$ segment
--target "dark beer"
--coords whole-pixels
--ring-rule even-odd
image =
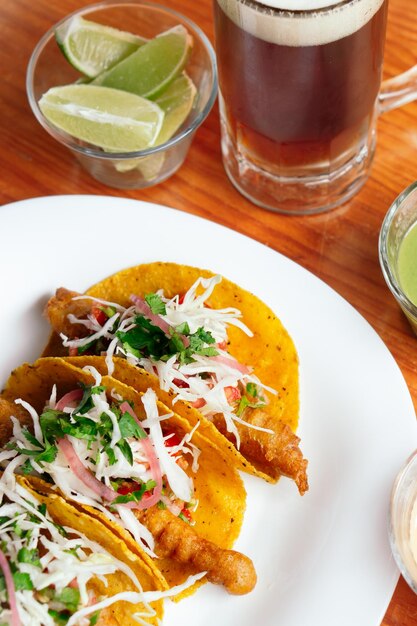
[[[373,124],[374,110],[381,80],[387,9],[387,0],[353,0],[340,3],[330,8],[306,12],[273,10],[253,0],[215,0],[216,46],[220,84],[222,118],[233,149],[258,167],[280,176],[318,175],[339,169],[359,152],[362,144],[366,147]],[[291,0],[277,0],[280,9],[290,6]]]

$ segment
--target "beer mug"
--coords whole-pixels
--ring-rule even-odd
[[[289,214],[309,214],[321,212],[334,208],[350,199],[366,181],[374,154],[376,138],[376,121],[379,114],[417,98],[417,66],[400,76],[381,83],[388,0],[261,0],[214,0],[215,29],[220,91],[219,95],[224,166],[231,181],[241,193],[253,202],[265,208]]]

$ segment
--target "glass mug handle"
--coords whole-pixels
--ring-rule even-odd
[[[383,113],[404,105],[416,99],[417,99],[417,65],[400,75],[386,80],[382,82],[380,92],[378,98],[378,109],[379,113]]]

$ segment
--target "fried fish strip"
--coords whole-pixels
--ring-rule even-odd
[[[224,549],[201,537],[187,524],[167,510],[162,510],[154,506],[144,511],[136,513],[141,522],[145,525],[152,534],[155,540],[155,550],[157,555],[162,558],[170,558],[180,563],[191,567],[193,572],[207,571],[207,580],[215,584],[223,585],[229,593],[239,595],[248,593],[254,588],[257,578],[253,563],[248,557],[236,551]]]
[[[68,290],[65,288],[58,288],[55,294],[48,302],[45,309],[45,314],[49,321],[53,329],[58,335],[62,333],[72,339],[86,336],[91,333],[83,324],[74,324],[67,319],[70,313],[79,318],[84,318],[91,312],[92,304],[90,299],[86,299],[74,300],[74,298],[81,295],[77,292]]]
[[[13,434],[13,424],[10,418],[13,414],[18,420],[22,427],[28,427],[33,423],[31,418],[27,411],[21,406],[4,397],[0,393],[0,446],[2,446],[9,441]]]
[[[308,461],[304,459],[299,446],[300,439],[287,424],[264,411],[257,409],[248,409],[245,413],[245,420],[253,425],[271,429],[273,433],[267,433],[250,428],[242,424],[236,424],[240,438],[240,452],[246,458],[259,470],[276,479],[283,475],[295,481],[301,495],[305,493],[308,489],[307,469]],[[72,324],[67,320],[67,314],[72,313],[83,317],[91,311],[91,300],[72,300],[77,293],[60,287],[54,296],[49,301],[45,311],[54,331],[58,334],[63,333],[70,338],[87,336],[89,331],[83,326]],[[227,432],[223,417],[219,415],[214,417],[213,422],[217,428],[231,443],[235,443],[234,436]],[[62,354],[60,346],[52,338],[46,351],[48,355],[58,355]]]
[[[245,414],[245,420],[252,425],[274,430],[272,434],[256,430],[241,424],[237,425],[240,438],[240,452],[258,469],[268,474],[274,474],[277,479],[281,474],[294,480],[302,496],[308,489],[307,469],[308,461],[304,458],[299,446],[300,439],[287,424],[277,420],[266,412],[259,409],[250,409]],[[220,415],[214,417],[214,424],[223,435],[233,442],[233,436],[226,431],[225,423]]]

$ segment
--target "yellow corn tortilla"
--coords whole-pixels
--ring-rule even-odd
[[[239,534],[245,509],[246,495],[243,483],[233,464],[218,450],[214,444],[197,429],[191,441],[200,449],[199,469],[196,474],[191,473],[194,483],[194,496],[200,502],[193,516],[195,523],[194,529],[199,536],[212,542],[222,548],[230,549]],[[80,382],[86,385],[94,384],[94,377],[87,371],[79,368],[61,358],[41,358],[33,364],[25,364],[13,371],[2,394],[3,403],[9,406],[8,415],[0,415],[0,426],[10,415],[10,403],[19,397],[31,404],[39,414],[42,411],[50,396],[53,384],[57,386],[57,398],[77,387]],[[158,574],[161,585],[166,581],[169,587],[183,583],[191,571],[171,559],[152,559],[139,548],[128,532],[108,520],[103,513],[92,508],[72,502],[73,506],[88,513],[99,520],[120,537],[132,552],[140,554],[147,566]],[[132,402],[136,415],[141,419],[146,417],[141,399],[142,393],[114,378],[104,375],[101,384],[107,388],[108,395],[113,390],[125,400]],[[180,438],[191,429],[190,423],[184,418],[174,413],[171,417],[163,422],[169,431],[174,431]],[[162,402],[157,402],[160,415],[172,412]]]
[[[275,313],[256,296],[223,277],[221,282],[217,285],[207,302],[214,308],[236,307],[242,314],[242,320],[253,333],[253,337],[248,337],[239,329],[230,325],[228,329],[228,350],[240,363],[254,367],[254,372],[264,384],[273,388],[279,393],[275,396],[269,395],[268,411],[295,430],[298,424],[299,413],[298,358],[295,346],[290,336]],[[208,270],[171,263],[156,262],[140,265],[120,271],[96,284],[87,290],[87,295],[115,302],[126,307],[131,305],[130,296],[134,294],[142,297],[163,288],[165,297],[169,298],[186,292],[200,276],[211,279],[215,274]]]
[[[143,559],[129,549],[126,543],[109,529],[99,520],[77,509],[52,489],[50,484],[37,477],[18,477],[17,479],[21,485],[33,494],[35,498],[46,505],[49,514],[55,522],[61,526],[71,528],[83,534],[90,540],[96,543],[119,560],[127,564],[136,575],[144,591],[166,590],[166,585],[162,583],[155,574],[155,567],[150,568]],[[133,613],[143,613],[145,607],[142,603],[134,604],[124,601],[119,601],[101,611],[98,626],[137,626],[138,622],[133,617]],[[127,591],[137,591],[132,582],[124,572],[120,572],[106,576],[107,586],[97,578],[92,580],[89,587],[97,597],[106,597]],[[148,623],[157,626],[163,618],[163,600],[158,600],[150,604],[156,614],[147,618]]]
[[[233,326],[228,327],[228,351],[241,363],[253,368],[261,382],[277,391],[276,395],[266,393],[268,400],[267,412],[273,419],[273,423],[285,423],[295,432],[298,426],[299,412],[299,394],[298,355],[292,339],[274,312],[257,297],[225,278],[215,288],[207,303],[214,308],[237,307],[241,312],[243,321],[253,333],[253,337],[249,337],[239,329]],[[184,293],[192,286],[199,277],[209,278],[214,276],[212,271],[171,263],[155,262],[122,270],[103,280],[86,291],[87,295],[117,303],[127,307],[131,305],[130,296],[134,294],[142,297],[162,288],[167,298]],[[128,364],[125,360],[114,358],[116,366],[113,376],[140,391],[152,387],[158,394],[161,401],[187,419],[192,426],[200,421],[200,430],[240,470],[259,476],[270,482],[275,482],[279,477],[277,470],[265,459],[244,457],[227,438],[222,435],[212,423],[186,402],[177,401],[173,405],[174,393],[160,390],[157,377]],[[43,355],[63,355],[65,350],[59,337],[53,334]],[[82,365],[92,358],[96,368],[104,375],[107,370],[103,360],[98,361],[91,357],[80,356],[68,359],[75,364],[79,358]]]

